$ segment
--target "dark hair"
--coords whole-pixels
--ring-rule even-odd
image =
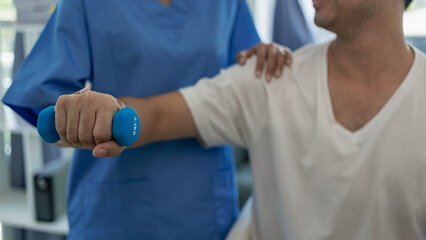
[[[413,0],[406,0],[406,8],[408,8],[408,7],[412,1]]]

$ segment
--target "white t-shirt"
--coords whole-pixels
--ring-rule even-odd
[[[322,239],[353,240],[372,240],[382,239],[391,240],[426,239],[426,58],[419,50],[415,49],[415,61],[407,77],[381,111],[359,131],[351,132],[335,121],[327,84],[327,44],[305,47],[295,53],[293,67],[285,69],[282,77],[268,84],[254,77],[255,60],[250,60],[244,67],[234,66],[222,72],[212,80],[204,79],[194,87],[180,90],[188,104],[202,139],[207,146],[234,144],[248,148],[250,152],[255,191],[253,200],[252,239],[273,240],[279,239],[294,240],[318,240]]]

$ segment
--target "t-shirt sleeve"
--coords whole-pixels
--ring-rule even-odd
[[[266,83],[262,80],[255,77],[254,72],[256,59],[252,58],[243,66],[235,65],[223,71],[218,75],[211,79],[201,79],[195,86],[182,89],[180,91],[188,105],[198,131],[204,144],[209,147],[229,144],[247,147],[254,141],[263,123],[267,110],[267,92]]]
[[[30,123],[35,125],[38,114],[41,109],[55,103],[57,99],[60,95],[74,92],[80,89],[84,86],[84,82],[91,77],[91,65],[90,48],[87,25],[82,0],[61,0],[30,54],[26,59],[14,78],[11,86],[3,98],[3,102],[10,107]]]
[[[253,20],[249,9],[245,0],[238,0],[238,4],[236,17],[234,22],[233,29],[230,40],[229,61],[230,65],[236,63],[236,56],[240,51],[251,48],[255,45],[261,41],[259,37]]]

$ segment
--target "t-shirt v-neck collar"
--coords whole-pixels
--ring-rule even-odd
[[[319,74],[317,79],[318,89],[318,103],[324,105],[319,107],[324,109],[331,125],[333,126],[339,131],[355,140],[361,140],[369,136],[380,129],[380,124],[387,120],[399,105],[399,104],[405,97],[416,81],[417,68],[419,67],[419,54],[417,49],[413,48],[415,55],[414,61],[412,66],[404,80],[390,98],[374,117],[367,122],[363,127],[355,131],[351,131],[338,122],[335,117],[328,85],[328,63],[327,54],[331,41],[323,48],[317,70]]]

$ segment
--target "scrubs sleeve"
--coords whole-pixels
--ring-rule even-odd
[[[256,63],[256,58],[248,59],[247,64],[243,66],[235,65],[223,71],[212,79],[204,79],[199,81],[195,86],[182,89],[180,91],[187,104],[199,134],[203,143],[206,147],[212,147],[230,144],[247,148],[251,146],[256,139],[263,126],[268,111],[267,102],[268,104],[267,83],[256,78],[252,72]]]
[[[37,117],[40,110],[55,103],[57,99],[60,95],[74,92],[84,87],[85,81],[91,78],[91,60],[89,39],[87,25],[82,0],[63,0],[58,3],[57,8],[48,22],[40,37],[29,55],[26,59],[14,78],[11,86],[3,98],[3,102],[29,122],[36,126]]]
[[[235,64],[236,62],[236,55],[241,51],[252,47],[261,41],[260,40],[249,9],[245,0],[239,0],[237,12],[230,41],[229,60],[230,65]]]

